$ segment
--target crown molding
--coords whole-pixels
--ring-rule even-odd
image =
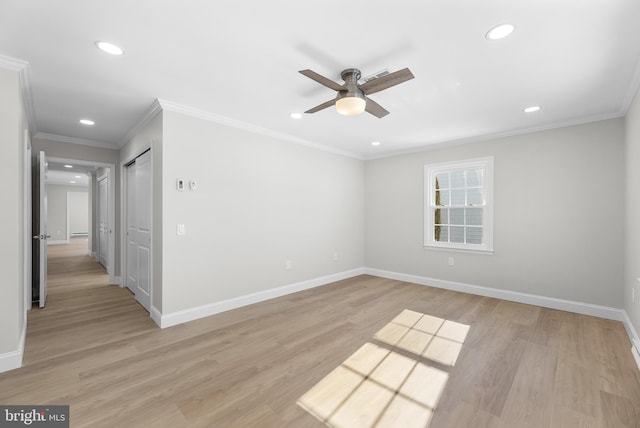
[[[38,132],[33,137],[33,139],[37,139],[57,142],[75,144],[89,146],[106,149],[115,150],[119,150],[119,147],[105,142],[87,139],[78,138]]]
[[[19,82],[21,90],[24,108],[26,113],[28,126],[30,135],[32,135],[36,132],[35,125],[36,124],[30,80],[30,66],[28,62],[18,59],[6,56],[0,55],[0,68],[18,72]]]
[[[230,118],[176,103],[165,100],[159,99],[157,100],[163,110],[175,112],[203,120],[212,122],[243,130],[257,134],[269,137],[294,143],[318,150],[361,160],[363,159],[361,156],[351,152],[338,149],[282,133],[235,119]]]
[[[0,68],[18,72],[22,70],[28,66],[28,62],[18,59],[2,55],[0,55]]]
[[[624,115],[626,115],[636,94],[640,88],[640,58],[636,65],[625,97],[622,102],[620,111]]]
[[[128,130],[118,146],[121,148],[125,146],[136,135],[154,119],[156,115],[162,111],[162,107],[160,101],[156,98],[143,114],[138,122],[134,125]]]
[[[432,143],[413,148],[388,152],[373,156],[366,156],[363,160],[372,160],[412,154],[445,148],[462,145],[484,142],[510,137],[529,134],[580,125],[623,117],[626,113],[620,112],[591,116],[568,121],[549,124],[531,128],[486,134],[480,136]]]
[[[26,66],[19,71],[19,83],[21,88],[24,108],[27,119],[27,123],[30,135],[33,135],[37,132],[36,127],[36,118],[30,80],[30,66],[27,62]]]

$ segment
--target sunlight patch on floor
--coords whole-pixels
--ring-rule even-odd
[[[339,366],[330,373],[298,400],[298,405],[329,426],[334,428],[411,427],[427,427],[448,380],[450,374],[430,365],[430,361],[446,366],[454,366],[462,347],[470,326],[408,310],[404,310],[375,334],[374,339],[382,344],[367,342]]]

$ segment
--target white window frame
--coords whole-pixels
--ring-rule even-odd
[[[466,160],[425,165],[424,174],[425,185],[424,200],[424,247],[483,252],[493,253],[493,156]],[[439,242],[435,240],[435,198],[435,178],[438,173],[480,168],[484,169],[483,198],[482,204],[483,210],[483,235],[482,244]]]

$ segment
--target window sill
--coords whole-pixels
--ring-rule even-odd
[[[483,255],[494,255],[494,250],[476,249],[462,248],[439,246],[433,246],[423,245],[424,250],[430,250],[451,252],[462,253],[476,254]]]

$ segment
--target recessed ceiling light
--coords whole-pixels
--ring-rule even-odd
[[[539,106],[531,106],[524,109],[525,114],[526,113],[531,113],[539,111],[542,108]]]
[[[84,125],[91,126],[95,125],[95,122],[89,119],[81,119],[79,122]]]
[[[76,181],[70,181],[71,184],[76,184]]]
[[[290,118],[294,119],[298,119],[302,118],[302,114],[300,113],[291,113],[290,116]]]
[[[508,36],[515,30],[515,26],[511,24],[501,24],[491,29],[487,32],[485,37],[489,40],[498,40],[504,38]]]
[[[66,164],[66,165],[63,166],[66,168],[73,168],[73,166],[71,165]]]
[[[74,178],[79,178],[77,179],[83,178],[79,175],[75,175]]]
[[[121,55],[124,53],[123,49],[111,43],[102,41],[98,41],[94,44],[101,50],[107,53],[114,55]]]
[[[378,146],[382,144],[378,141],[374,141],[370,144],[373,146]]]

